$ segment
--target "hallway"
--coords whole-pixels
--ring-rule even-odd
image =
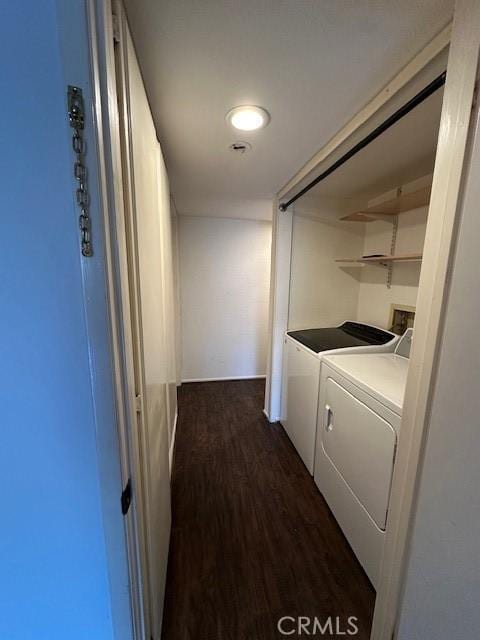
[[[262,413],[264,390],[264,380],[237,381],[184,384],[179,391],[179,414],[172,484],[172,503],[173,515],[163,629],[163,640],[264,640],[284,637],[277,631],[277,622],[282,616],[318,618],[322,623],[330,616],[340,618],[340,629],[345,630],[349,615],[358,617],[359,632],[355,638],[368,639],[375,596],[374,591],[320,494],[281,426],[269,424]],[[290,621],[284,627],[291,631],[294,622]]]

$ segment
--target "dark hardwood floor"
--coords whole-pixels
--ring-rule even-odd
[[[344,632],[349,615],[358,617],[359,631],[355,638],[365,640],[369,636],[375,593],[314,483],[280,424],[270,425],[262,414],[264,380],[237,381],[187,384],[181,386],[172,488],[173,516],[163,628],[163,640],[263,640],[304,637],[307,633],[284,636],[277,630],[277,620],[284,616],[318,618],[323,624],[330,615],[335,628],[335,618],[340,617],[340,630]],[[317,633],[314,637],[332,638],[341,636]],[[293,623],[287,619],[284,630],[291,631]]]

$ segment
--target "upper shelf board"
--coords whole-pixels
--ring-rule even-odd
[[[399,262],[414,262],[422,260],[422,254],[418,253],[407,254],[391,255],[370,257],[349,259],[338,259],[334,262],[345,263],[357,263],[361,264],[374,263]]]
[[[430,185],[409,193],[402,193],[393,198],[384,201],[373,206],[367,207],[361,211],[355,212],[341,218],[340,220],[362,222],[370,222],[378,218],[374,216],[384,216],[397,215],[429,204],[431,189]]]

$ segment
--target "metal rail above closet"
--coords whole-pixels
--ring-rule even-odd
[[[371,132],[356,144],[329,167],[309,183],[295,195],[287,201],[280,204],[279,209],[284,213],[288,207],[335,171],[346,162],[406,115],[414,109],[445,84],[446,74],[446,70],[425,87],[385,120]]]

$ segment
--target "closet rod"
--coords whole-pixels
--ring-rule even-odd
[[[323,172],[308,184],[289,200],[279,205],[279,209],[283,212],[292,204],[318,184],[383,133],[425,100],[436,91],[445,84],[446,75],[445,71],[431,82],[378,126],[374,130],[361,140]]]

